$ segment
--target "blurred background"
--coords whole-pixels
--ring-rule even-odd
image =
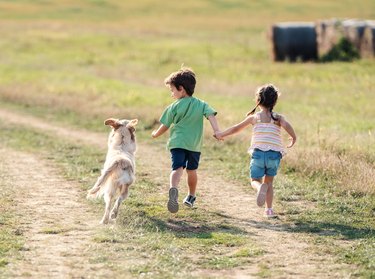
[[[2,105],[78,126],[103,131],[102,122],[106,117],[140,118],[139,138],[147,141],[163,110],[172,100],[163,83],[165,77],[183,65],[193,68],[197,75],[197,86],[195,96],[206,101],[219,112],[218,119],[222,128],[240,121],[254,104],[254,93],[257,87],[265,83],[274,83],[283,93],[275,110],[285,115],[295,128],[299,136],[299,141],[295,149],[288,157],[285,172],[295,172],[310,177],[315,174],[330,176],[339,187],[367,193],[374,193],[375,142],[374,138],[375,112],[373,108],[375,63],[373,56],[353,58],[351,62],[336,61],[323,63],[319,56],[304,62],[303,57],[275,59],[274,25],[285,22],[317,26],[323,22],[340,22],[347,19],[368,20],[375,19],[375,2],[370,0],[352,1],[312,1],[306,0],[296,1],[284,0],[276,1],[216,0],[164,1],[160,4],[150,0],[129,1],[99,0],[17,1],[0,1],[0,98]],[[223,154],[233,154],[233,164],[243,164],[250,138],[250,131],[241,134],[220,145],[212,141],[209,129],[205,146],[213,159],[222,159]],[[239,176],[246,180],[247,172],[241,171]],[[164,144],[164,138],[152,144]],[[336,43],[343,33],[337,33]],[[303,35],[290,37],[300,39]]]

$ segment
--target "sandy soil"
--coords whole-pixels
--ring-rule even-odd
[[[99,217],[91,213],[78,185],[71,181],[64,181],[50,164],[31,155],[9,150],[2,148],[0,152],[2,168],[7,174],[9,182],[22,189],[17,201],[19,213],[30,216],[24,220],[21,228],[26,239],[26,250],[22,252],[22,260],[16,262],[16,268],[11,268],[15,276],[33,277],[38,278],[66,275],[70,277],[83,277],[91,272],[99,272],[100,266],[90,263],[90,252],[87,248],[92,244],[90,239],[98,228]],[[266,220],[263,216],[263,210],[255,206],[255,193],[223,178],[214,176],[210,171],[203,168],[199,170],[199,206],[215,209],[223,214],[230,223],[248,232],[265,252],[263,256],[257,257],[253,265],[233,270],[224,275],[228,278],[253,278],[261,265],[273,268],[271,278],[344,278],[343,270],[347,270],[347,265],[335,263],[333,259],[321,253],[307,240],[308,236],[288,231],[282,219]],[[0,109],[0,119],[19,125],[25,125],[51,132],[68,139],[93,145],[105,150],[107,135],[53,125],[38,118],[17,114],[7,110]],[[162,154],[153,146],[138,142],[137,163],[147,167],[151,176],[158,182],[168,187],[169,159],[167,154]],[[48,234],[44,232],[47,228],[64,227],[64,234]],[[165,155],[166,163],[160,168],[160,158]],[[22,177],[16,167],[21,165],[28,166],[22,170]],[[111,276],[111,270],[105,270],[106,276]],[[197,274],[207,275],[205,271],[197,271]],[[181,186],[181,192],[185,193],[185,186]]]

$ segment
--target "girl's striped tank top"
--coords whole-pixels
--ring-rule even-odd
[[[263,151],[267,151],[271,150],[280,152],[284,154],[284,148],[282,142],[281,131],[281,127],[274,123],[273,119],[268,123],[264,123],[260,122],[259,115],[257,115],[257,123],[253,127],[252,137],[251,141],[251,145],[249,149],[250,152],[256,148]]]

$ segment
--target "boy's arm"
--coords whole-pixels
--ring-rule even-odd
[[[166,126],[162,124],[161,124],[158,129],[153,131],[152,133],[152,137],[155,138],[159,137],[161,135],[167,131],[170,128]]]
[[[209,114],[208,119],[215,134],[218,130],[219,132],[219,127],[217,121],[217,120],[214,114],[211,115],[210,116]]]
[[[215,133],[215,137],[218,139],[224,139],[224,137],[234,134],[239,132],[251,124],[254,124],[254,116],[252,115],[247,117],[244,120],[237,124],[221,132],[217,132]]]
[[[297,139],[297,137],[293,128],[289,122],[283,117],[281,117],[280,122],[281,128],[282,126],[285,130],[290,136],[290,142],[287,148],[291,148],[295,143]]]

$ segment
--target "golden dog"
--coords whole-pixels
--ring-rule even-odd
[[[109,135],[108,140],[108,149],[104,166],[99,177],[94,185],[89,191],[87,197],[90,198],[98,198],[104,195],[105,207],[105,212],[100,224],[107,224],[111,218],[113,221],[117,216],[120,204],[124,200],[128,197],[129,186],[135,181],[135,154],[136,150],[135,127],[138,123],[138,119],[128,120],[122,120],[112,118],[105,120],[104,124],[112,127],[112,130]],[[116,193],[120,193],[111,211],[110,210],[113,198],[115,197]]]

